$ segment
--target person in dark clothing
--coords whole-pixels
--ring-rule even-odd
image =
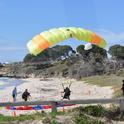
[[[28,93],[28,89],[25,89],[24,93],[22,95],[22,100],[23,98],[26,102],[28,100],[29,96],[31,96],[29,92]]]
[[[123,92],[123,96],[124,94],[124,80],[122,80],[123,84],[122,83],[122,88],[121,88]]]
[[[70,100],[70,94],[71,92],[69,88],[67,86],[64,90],[64,94],[63,99],[67,99]]]
[[[17,92],[17,88],[15,87],[12,92],[13,101],[16,102]]]

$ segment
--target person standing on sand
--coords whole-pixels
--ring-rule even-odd
[[[123,92],[123,96],[124,94],[124,80],[122,80],[123,84],[122,83],[122,88],[121,88]]]
[[[71,92],[69,88],[67,86],[64,90],[64,94],[63,99],[67,99],[70,100],[70,94]]]
[[[26,102],[30,96],[31,96],[29,92],[28,93],[28,89],[25,89],[25,90],[22,95],[22,100],[23,98]]]
[[[64,88],[63,82],[62,85],[64,91],[60,93],[64,93],[64,95],[63,97],[62,95],[63,99],[67,99],[70,100],[70,98],[71,92],[70,87],[72,83],[70,83],[68,87]]]
[[[15,87],[12,92],[13,102],[16,102],[17,92],[17,88]]]

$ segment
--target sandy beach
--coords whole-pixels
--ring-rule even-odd
[[[73,99],[85,99],[102,98],[111,98],[113,93],[112,87],[98,87],[100,86],[86,84],[84,81],[76,81],[75,79],[53,78],[46,79],[36,78],[29,78],[27,79],[23,79],[23,83],[18,86],[17,89],[18,94],[17,97],[17,101],[23,101],[21,96],[22,96],[23,91],[26,89],[28,89],[31,94],[31,98],[29,99],[30,101],[39,100],[58,100],[62,99],[61,95],[62,95],[61,93],[63,90],[62,84],[63,82],[65,87],[69,85],[70,81],[72,83],[70,88],[72,92],[70,98]],[[12,87],[8,87],[3,90],[0,91],[0,98],[1,102],[8,102],[13,101],[11,94],[12,94],[12,89],[13,91],[14,86],[10,86]],[[0,113],[3,114],[7,115],[11,115],[12,112],[7,110],[4,109],[6,108],[2,108],[1,110],[0,108]],[[18,114],[22,113],[20,114],[26,113],[26,110],[25,112],[23,111],[19,112],[18,110]]]

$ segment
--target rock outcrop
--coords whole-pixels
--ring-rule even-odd
[[[42,63],[44,62],[32,63],[25,63],[21,62],[17,63],[7,64],[0,67],[0,76],[13,77],[20,78],[37,77],[41,78],[46,77],[67,77],[79,79],[82,77],[85,77],[94,75],[111,74],[117,74],[124,73],[124,69],[123,71],[124,66],[124,62],[121,62],[106,60],[103,62],[95,62],[95,63],[91,61],[84,61],[82,58],[78,57],[72,57],[74,58],[70,58],[60,61],[48,62]]]

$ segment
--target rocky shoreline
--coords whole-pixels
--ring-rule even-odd
[[[108,74],[106,75],[113,74],[118,74],[119,71],[119,74],[123,73],[124,65],[124,61],[123,63],[119,63],[115,61],[108,61],[108,60],[103,63],[98,63],[100,62],[95,63],[85,62],[78,58],[78,59],[65,60],[63,61],[48,63],[41,63],[43,62],[37,63],[27,63],[21,62],[9,64],[6,64],[0,67],[0,77],[20,78],[43,78],[60,77],[67,77],[72,78],[79,79],[83,77],[91,76],[96,75],[101,75]]]

